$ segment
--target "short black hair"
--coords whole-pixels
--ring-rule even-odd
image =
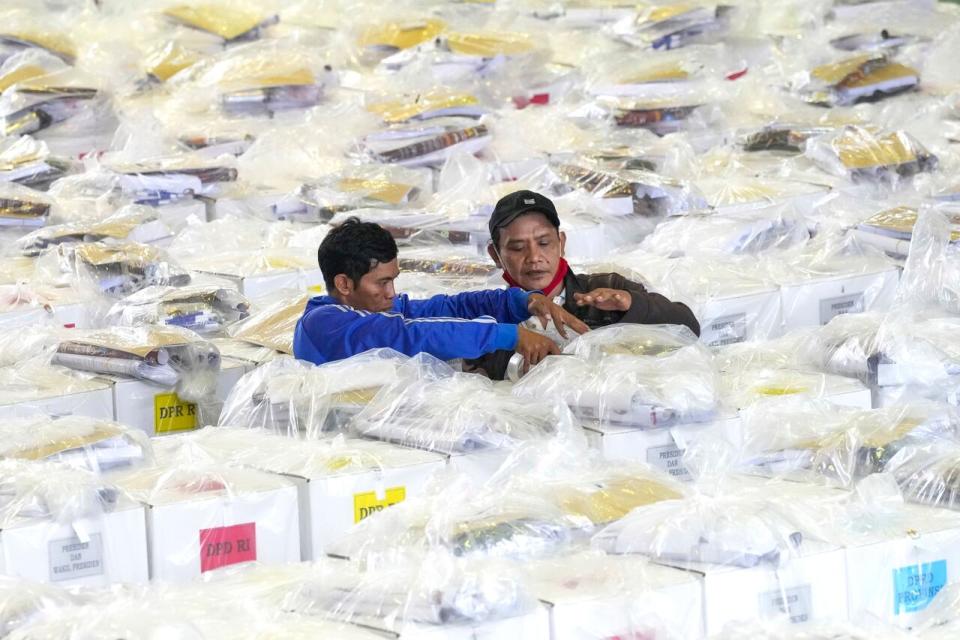
[[[331,230],[322,241],[318,250],[318,261],[329,295],[336,291],[334,280],[337,275],[344,274],[356,284],[367,273],[379,264],[393,261],[398,256],[398,249],[394,239],[387,230],[375,223],[363,222],[352,216],[341,225]]]

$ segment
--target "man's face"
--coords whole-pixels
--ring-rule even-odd
[[[542,213],[530,213],[522,215],[500,230],[499,246],[496,251],[490,246],[490,254],[494,261],[511,276],[524,290],[541,290],[550,284],[558,269],[560,260],[563,256],[565,243],[565,235],[552,225]]]
[[[355,283],[343,274],[338,275],[336,279],[337,289],[340,294],[340,299],[346,304],[356,309],[373,312],[391,311],[395,295],[394,282],[399,274],[398,260],[394,258],[391,262],[380,263],[360,278],[359,282]]]

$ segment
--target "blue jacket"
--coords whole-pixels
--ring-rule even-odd
[[[410,356],[425,352],[443,360],[459,358],[475,358],[499,350],[515,348],[518,337],[517,324],[531,317],[527,307],[530,293],[517,288],[467,292],[451,296],[437,295],[425,300],[410,300],[405,294],[394,298],[392,311],[376,313],[354,309],[329,296],[318,296],[309,300],[303,314],[297,323],[294,336],[294,356],[318,364],[343,359],[376,348],[390,348]]]

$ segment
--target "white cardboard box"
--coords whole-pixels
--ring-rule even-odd
[[[178,397],[174,389],[164,387],[140,380],[113,376],[101,376],[111,384],[116,414],[110,418],[129,427],[139,429],[152,436],[188,431],[203,426],[203,421],[216,424],[222,405],[232,388],[246,372],[245,363],[227,358],[221,358],[221,371],[218,375],[216,392],[209,406],[200,408],[194,403],[185,401]]]
[[[23,519],[21,523],[0,531],[0,573],[42,583],[49,583],[63,587],[94,587],[117,583],[145,583],[148,579],[146,529],[143,506],[135,503],[124,503],[115,509],[107,512],[99,519],[70,524],[58,523],[48,520]]]
[[[902,507],[904,515],[902,530],[899,535],[874,531],[862,541],[846,545],[849,600],[851,618],[867,617],[884,620],[908,628],[943,587],[960,581],[960,514],[935,508],[907,504]]]
[[[423,493],[431,476],[446,467],[446,459],[442,455],[369,440],[347,439],[341,447],[313,441],[302,441],[257,430],[212,427],[185,437],[182,442],[195,444],[219,460],[236,462],[267,472],[291,477],[297,484],[299,495],[302,557],[306,560],[319,560],[332,545],[344,538],[354,525],[383,509]],[[157,457],[170,463],[176,463],[178,438],[158,442]]]
[[[725,297],[717,297],[696,305],[693,310],[701,325],[701,342],[712,347],[749,341],[772,339],[781,335],[783,322],[781,302],[779,290],[772,287],[747,294]]]
[[[706,423],[696,423],[670,428],[642,429],[613,425],[605,425],[595,422],[584,423],[584,429],[590,446],[599,450],[606,459],[645,462],[666,472],[678,480],[689,481],[693,479],[689,471],[683,464],[683,456],[688,440],[708,429],[732,430],[739,433],[740,421],[738,415]]]
[[[892,267],[887,270],[866,274],[839,276],[783,285],[781,289],[782,309],[785,330],[789,331],[796,328],[822,326],[838,315],[889,310],[893,303],[900,277],[899,269]]]
[[[709,422],[695,423],[660,429],[641,429],[612,425],[605,425],[598,422],[584,422],[584,428],[590,446],[599,450],[608,459],[646,462],[683,481],[689,481],[693,478],[683,463],[683,454],[689,442],[708,430],[712,433],[723,432],[729,442],[741,442],[739,415],[728,415]],[[826,392],[825,398],[834,404],[862,409],[871,409],[871,391],[857,380],[831,377],[832,385]]]
[[[300,562],[300,533],[297,485],[291,480],[259,471],[218,466],[204,471],[190,471],[164,467],[157,470],[142,470],[114,476],[110,480],[145,503],[151,579],[175,582],[191,580],[209,571],[237,564],[255,561],[266,565]]]
[[[659,631],[671,637],[691,639],[701,638],[704,634],[702,584],[693,573],[653,564],[639,556],[596,556],[585,554],[580,556],[552,558],[531,566],[530,585],[534,593],[547,608],[550,616],[551,640],[595,640],[599,638],[660,638]]]
[[[419,623],[409,623],[397,622],[402,628],[388,637],[394,637],[398,640],[502,640],[506,639],[525,640],[550,640],[550,632],[549,615],[544,607],[538,605],[534,610],[523,615],[472,625],[435,625]],[[379,628],[389,634],[386,626]],[[378,628],[375,623],[368,626]]]
[[[291,290],[307,292],[313,295],[320,295],[325,291],[322,273],[318,267],[309,269],[297,270],[278,270],[264,274],[246,276],[235,274],[194,271],[194,282],[198,284],[217,284],[235,289],[251,300],[267,297],[281,290]]]
[[[701,577],[704,590],[705,630],[708,636],[718,633],[731,622],[787,617],[794,624],[819,621],[845,621],[848,617],[846,561],[843,549],[821,543],[804,542],[805,550],[800,557],[792,557],[778,568],[760,566],[749,568],[714,565],[698,565],[678,566]]]
[[[79,415],[106,420],[114,420],[114,403],[111,385],[100,379],[84,377],[59,367],[44,366],[28,369],[7,369],[0,372],[0,377],[4,382],[0,387],[0,417],[6,417],[43,413],[56,417],[71,415]]]

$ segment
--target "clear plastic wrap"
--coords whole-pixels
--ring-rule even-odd
[[[76,166],[67,159],[53,156],[44,142],[35,140],[29,136],[22,136],[15,138],[8,138],[0,143],[0,182],[13,182],[36,189],[42,190],[48,188],[52,182],[76,170]]]
[[[267,564],[281,564],[299,561],[301,556],[297,483],[292,479],[251,469],[206,462],[185,460],[112,474],[111,479],[119,489],[148,507],[147,525],[152,533],[149,550],[151,579],[173,582],[189,580],[219,568],[255,561]]]
[[[253,11],[251,6],[231,6],[212,3],[195,6],[185,5],[168,7],[163,13],[164,18],[173,23],[204,32],[222,39],[225,45],[258,39],[262,36],[265,29],[278,22],[278,16]]]
[[[800,245],[807,241],[810,235],[804,220],[788,206],[772,206],[759,209],[719,214],[687,215],[670,220],[659,227],[641,243],[641,248],[647,251],[671,257],[704,253],[749,254],[753,255],[774,249],[781,249]]]
[[[10,353],[8,348],[3,356],[15,356],[10,359],[16,364],[6,364],[0,368],[0,380],[3,390],[0,394],[0,414],[8,418],[15,416],[31,417],[39,413],[60,416],[75,414],[86,415],[103,420],[113,420],[113,400],[111,390],[105,382],[94,379],[92,375],[46,364],[56,346],[55,337],[41,342],[25,337],[21,330],[14,333],[24,354]]]
[[[440,165],[453,154],[461,152],[477,153],[490,143],[490,132],[483,120],[478,121],[471,118],[444,117],[431,119],[421,123],[399,124],[367,135],[360,144],[361,152],[367,159],[385,164],[412,167]]]
[[[203,335],[214,335],[222,333],[232,324],[249,316],[250,303],[242,296],[233,290],[209,286],[188,286],[179,288],[169,287],[149,287],[131,295],[113,306],[107,316],[107,321],[118,326],[131,327],[156,324],[182,327]]]
[[[68,586],[103,585],[113,581],[138,582],[146,581],[146,559],[135,555],[145,547],[145,532],[142,520],[144,514],[127,500],[116,487],[90,471],[51,462],[6,459],[0,462],[0,517],[4,532],[4,552],[8,559],[5,571],[9,574]]]
[[[566,403],[577,416],[607,425],[613,424],[648,429],[708,420],[713,417],[718,403],[717,377],[709,352],[686,327],[670,325],[631,325],[625,324],[594,330],[575,339],[564,348],[564,355],[549,358],[534,368],[514,386],[513,394],[523,399],[556,398]]]
[[[52,361],[57,364],[95,373],[113,374],[140,379],[164,386],[175,386],[182,397],[189,400],[203,399],[214,392],[221,362],[219,351],[210,343],[189,330],[170,326],[116,327],[100,331],[78,332],[61,341]]]
[[[398,368],[396,381],[383,387],[350,423],[350,431],[360,436],[448,454],[459,454],[498,450],[507,451],[529,441],[545,441],[561,435],[575,443],[580,437],[576,423],[565,407],[533,404],[513,395],[480,376],[455,372],[447,364],[421,353]]]
[[[237,171],[228,155],[211,161],[191,154],[184,155],[138,161],[133,163],[107,162],[104,168],[120,177],[118,183],[121,193],[137,203],[155,206],[179,200],[189,196],[216,197],[222,185],[237,180]]]
[[[284,357],[276,358],[245,375],[232,390],[224,405],[220,419],[220,425],[266,429],[275,433],[314,439],[326,434],[343,430],[351,418],[368,405],[382,388],[395,384],[398,380],[398,370],[408,358],[388,349],[377,349],[343,360],[318,366]]]
[[[896,131],[887,133],[862,127],[848,126],[841,131],[809,139],[804,154],[826,172],[855,182],[877,182],[896,183],[903,178],[910,178],[918,173],[932,171],[937,167],[938,159],[911,135],[903,131]]]
[[[50,215],[53,200],[42,193],[21,185],[13,183],[8,184],[0,184],[0,227],[4,228],[27,229],[45,226]]]
[[[44,585],[13,577],[5,576],[0,579],[0,632],[5,638],[21,628],[49,618],[54,618],[65,609],[74,604],[77,599],[69,592],[58,587]]]
[[[611,31],[618,38],[634,46],[655,51],[674,49],[696,43],[709,42],[721,38],[729,27],[731,16],[737,7],[715,3],[711,4],[641,5],[635,14],[627,17],[612,25]]]
[[[958,509],[960,494],[957,493],[958,467],[960,460],[960,448],[955,441],[933,440],[905,447],[895,453],[885,466],[886,471],[894,476],[904,497],[907,501],[938,507]]]
[[[809,73],[809,83],[799,90],[808,102],[830,106],[845,106],[864,101],[873,101],[892,95],[913,89],[919,85],[920,75],[918,71],[893,60],[884,53],[865,53],[813,68]]]
[[[597,533],[592,540],[593,546],[612,554],[641,554],[660,562],[686,568],[695,568],[706,564],[748,568],[763,567],[775,570],[797,557],[806,540],[804,535],[785,513],[783,507],[773,502],[740,498],[695,495],[687,498],[662,501],[635,511]]]
[[[960,226],[960,216],[937,208],[921,210],[910,233],[910,247],[900,287],[899,303],[914,308],[941,308],[950,313],[960,313]]]
[[[0,452],[0,457],[24,460],[46,460],[101,473],[152,463],[152,448],[143,432],[128,429],[120,424],[78,416],[64,416],[55,420],[43,415],[6,421],[7,438]]]
[[[856,482],[869,475],[886,471],[888,464],[898,451],[933,441],[955,439],[959,416],[948,408],[938,405],[909,405],[867,411],[842,408],[824,401],[809,401],[785,400],[777,402],[768,401],[756,403],[741,414],[742,432],[742,461],[745,469],[755,473],[809,480],[820,479],[840,487],[853,488]]]
[[[132,242],[111,243],[97,242],[62,246],[57,249],[65,264],[67,273],[76,273],[81,281],[89,282],[101,294],[112,297],[123,297],[149,286],[183,286],[190,282],[191,276],[171,259],[165,251],[154,246]]]
[[[24,235],[17,242],[24,255],[36,256],[46,249],[57,246],[74,243],[88,243],[106,241],[126,241],[150,244],[170,239],[175,234],[155,210],[135,206],[122,209],[104,219],[73,222],[49,226]]]

